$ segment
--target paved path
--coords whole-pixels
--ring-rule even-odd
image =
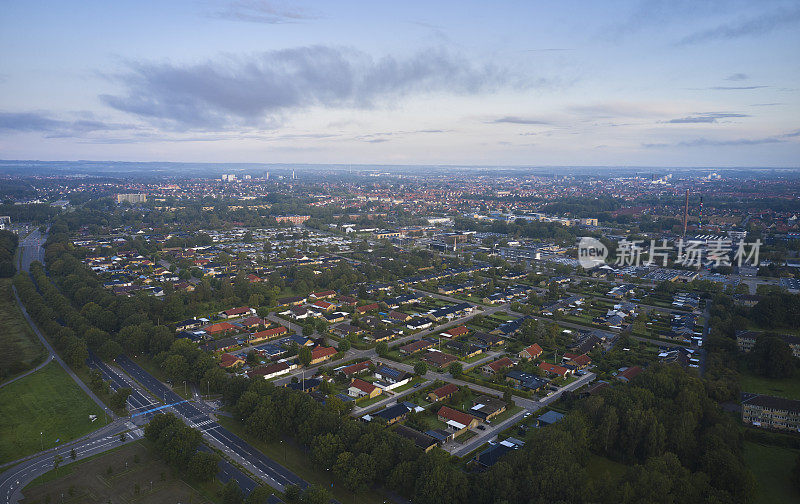
[[[47,351],[50,357],[48,360],[54,360],[59,363],[80,388],[97,404],[101,407],[112,420],[117,418],[117,415],[98,398],[80,379],[55,351],[40,331],[27,312],[18,295],[15,287],[12,288],[15,298],[24,316]]]

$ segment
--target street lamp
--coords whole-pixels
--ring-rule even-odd
[[[43,431],[40,431],[40,435],[41,447],[42,451],[44,451],[43,442]]]

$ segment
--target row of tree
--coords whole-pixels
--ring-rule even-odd
[[[145,437],[152,442],[160,456],[170,465],[182,473],[197,481],[204,481],[212,479],[216,474],[220,457],[213,452],[205,451],[198,451],[201,441],[201,432],[187,426],[172,414],[168,413],[155,415],[144,429]]]

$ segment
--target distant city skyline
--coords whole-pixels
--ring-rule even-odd
[[[221,2],[209,0],[162,2],[6,2],[0,24],[0,159],[279,163],[516,165],[537,166],[800,166],[800,60],[800,1],[495,2],[290,2],[247,0]]]

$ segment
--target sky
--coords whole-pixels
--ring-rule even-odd
[[[373,164],[422,164],[560,166],[800,166],[800,0],[718,1],[651,0],[637,1],[285,1],[260,0],[80,1],[0,0],[0,159]]]

